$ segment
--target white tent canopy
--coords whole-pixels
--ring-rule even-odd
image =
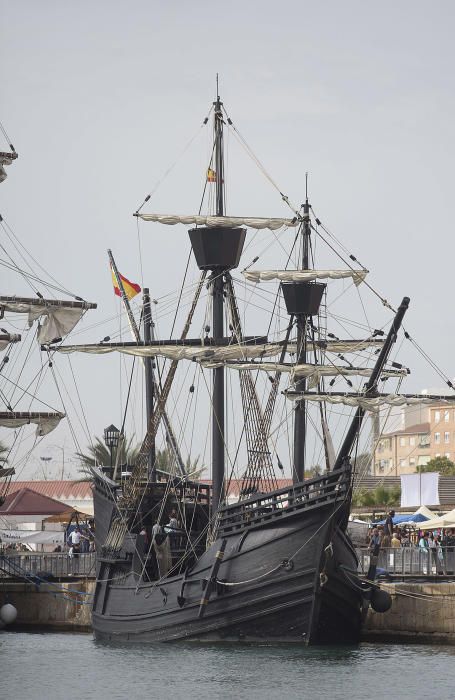
[[[419,524],[419,528],[423,530],[431,530],[441,528],[448,528],[455,527],[455,508],[447,513],[439,517],[434,517],[424,523]]]

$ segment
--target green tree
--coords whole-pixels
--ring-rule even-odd
[[[432,459],[425,465],[417,467],[417,471],[421,473],[430,472],[439,472],[440,475],[445,476],[455,476],[455,463],[448,458],[444,456],[440,456]]]
[[[95,437],[94,442],[87,447],[87,452],[77,452],[75,456],[78,458],[82,467],[85,468],[92,466],[108,466],[111,462],[111,456],[110,451],[100,437]],[[119,464],[123,464],[134,465],[140,450],[140,444],[137,443],[133,445],[133,438],[120,440],[118,447],[113,449],[112,456],[112,463],[115,464],[117,460],[117,452],[120,451],[119,456]]]
[[[372,490],[360,489],[354,493],[352,501],[353,506],[362,507],[388,507],[397,506],[400,504],[401,490],[399,486],[388,488],[383,486],[379,486]]]
[[[89,471],[89,467],[98,465],[105,466],[110,465],[111,458],[109,450],[101,438],[95,437],[93,444],[88,447],[86,452],[77,452],[76,455],[81,465],[81,472],[90,475]],[[126,464],[131,467],[135,465],[140,451],[141,445],[140,443],[133,444],[133,438],[128,439],[124,439],[117,448],[113,450],[112,459],[113,464],[116,465],[117,455],[117,450],[120,450],[119,461],[120,465]],[[158,471],[172,474],[175,470],[174,460],[170,448],[157,449],[155,465]],[[193,480],[198,479],[204,470],[205,466],[199,466],[200,456],[195,459],[187,458],[185,466],[187,472]]]

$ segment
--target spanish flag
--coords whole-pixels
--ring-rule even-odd
[[[139,293],[141,292],[141,287],[137,284],[131,282],[125,277],[119,273],[119,276],[123,286],[126,295],[129,301],[130,300]],[[122,296],[119,288],[117,282],[115,274],[111,266],[111,272],[115,295]]]
[[[213,169],[209,168],[208,167],[207,174],[207,182],[216,182],[216,173]]]

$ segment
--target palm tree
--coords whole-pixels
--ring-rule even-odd
[[[93,444],[88,447],[86,452],[77,452],[75,456],[79,459],[81,466],[81,472],[89,475],[89,468],[96,465],[108,466],[111,462],[111,456],[109,450],[101,438],[95,437]],[[130,466],[134,466],[140,451],[141,445],[140,443],[133,444],[133,438],[121,440],[118,447],[112,450],[112,461],[114,465],[117,461],[117,450],[120,450],[118,463]],[[166,473],[174,473],[174,462],[170,448],[167,447],[156,451],[155,465],[157,470]],[[204,470],[204,466],[199,467],[199,462],[200,456],[193,460],[189,456],[186,461],[186,470],[193,480],[198,479]]]
[[[379,486],[372,490],[362,489],[353,494],[352,505],[359,507],[387,507],[399,505],[400,501],[401,491],[400,487],[387,488],[383,486]]]
[[[95,437],[94,442],[87,448],[87,452],[77,452],[75,456],[78,458],[83,468],[100,465],[105,466],[110,465],[111,461],[111,454],[104,442],[100,437]],[[140,444],[133,445],[133,438],[118,441],[120,442],[118,446],[112,450],[112,461],[114,465],[117,461],[117,453],[119,450],[119,464],[123,464],[134,465],[140,450]]]

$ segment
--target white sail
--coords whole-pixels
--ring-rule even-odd
[[[242,273],[247,280],[253,282],[257,282],[274,280],[300,282],[308,282],[329,279],[336,280],[346,278],[351,278],[356,286],[360,285],[368,274],[368,270],[328,270],[244,270]]]
[[[92,304],[84,302],[58,302],[53,300],[33,299],[26,299],[11,297],[0,297],[0,309],[4,312],[21,313],[28,314],[28,323],[30,328],[37,319],[41,320],[36,340],[41,344],[49,344],[55,339],[64,337],[73,330],[87,309],[96,308],[96,304]]]
[[[7,177],[7,173],[4,168],[5,164],[7,166],[11,164],[17,157],[17,153],[13,152],[0,152],[0,183],[4,181]]]
[[[54,430],[65,416],[63,413],[55,413],[49,414],[32,413],[28,414],[24,413],[4,413],[0,413],[0,427],[15,429],[28,424],[34,424],[37,426],[36,431],[36,436],[43,436]]]
[[[245,217],[210,216],[192,215],[181,216],[177,215],[142,214],[136,214],[145,221],[157,222],[162,224],[171,225],[181,224],[214,227],[220,227],[233,228],[243,226],[255,229],[265,229],[276,230],[283,227],[296,227],[300,222],[296,219]]]
[[[304,363],[295,365],[269,362],[254,363],[248,362],[244,363],[240,362],[236,363],[229,362],[223,363],[209,361],[203,363],[205,367],[213,369],[222,366],[240,371],[249,371],[260,370],[268,372],[281,372],[290,374],[290,381],[293,382],[304,377],[309,379],[309,389],[313,388],[318,385],[320,379],[324,377],[349,376],[355,376],[370,377],[372,370],[371,368],[352,368],[343,366],[327,365],[317,365]],[[397,370],[384,370],[381,374],[382,377],[391,377],[406,376],[409,372],[404,368]]]
[[[142,357],[162,357],[173,360],[208,361],[215,361],[222,362],[230,360],[254,358],[275,355],[282,351],[281,344],[270,344],[244,345],[233,343],[232,345],[222,346],[184,346],[168,345],[152,346],[92,345],[59,346],[55,348],[58,352],[65,353],[81,352],[91,354],[107,354],[113,352],[119,352],[124,354]]]
[[[141,357],[163,357],[174,360],[183,360],[213,362],[223,363],[232,360],[245,360],[279,355],[283,349],[283,342],[251,345],[233,343],[226,346],[205,345],[200,346],[180,345],[135,345],[117,344],[62,345],[51,349],[59,352],[68,354],[78,352],[89,354],[107,354],[115,352]],[[308,343],[308,349],[316,348],[335,353],[360,351],[371,346],[376,347],[382,346],[383,341],[374,339],[365,341],[359,340],[335,341]],[[286,349],[287,353],[293,354],[297,353],[297,343],[290,342]]]
[[[382,406],[387,406],[398,407],[418,404],[433,405],[439,405],[445,403],[452,403],[446,397],[436,398],[427,398],[424,396],[405,396],[394,394],[385,395],[374,397],[328,394],[321,394],[292,391],[285,392],[288,399],[295,401],[302,400],[316,402],[324,402],[337,405],[341,404],[352,407],[361,407],[368,411],[373,412],[379,411]]]

